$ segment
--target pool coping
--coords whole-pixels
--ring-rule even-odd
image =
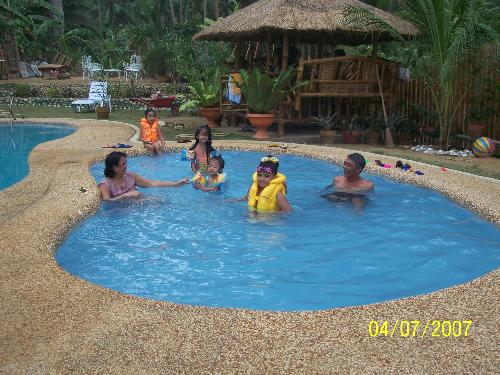
[[[23,119],[22,122],[70,124],[78,129],[72,135],[36,146],[29,158],[31,173],[20,182],[0,192],[0,273],[2,300],[1,308],[0,372],[85,373],[290,374],[361,373],[495,373],[500,364],[498,356],[500,318],[498,301],[500,274],[498,269],[470,282],[428,294],[371,305],[307,312],[273,312],[191,306],[132,297],[94,285],[70,275],[57,265],[53,254],[70,229],[97,209],[100,203],[95,182],[88,169],[91,164],[104,158],[111,150],[100,148],[105,143],[129,143],[136,132],[129,124],[107,121],[63,119]],[[498,183],[452,171],[440,172],[438,167],[401,159],[416,164],[425,175],[419,176],[394,169],[383,169],[369,163],[366,170],[372,173],[434,189],[496,224],[500,225],[500,187]],[[276,153],[288,153],[318,158],[339,164],[351,150],[320,146],[287,144],[287,148],[270,148],[268,142],[214,141],[216,148]],[[422,335],[427,320],[450,321],[473,320],[468,337],[434,337],[429,333]],[[395,324],[403,320],[422,322],[417,337],[401,337],[401,326]],[[368,326],[371,321],[390,322],[388,334],[370,338]],[[145,153],[142,145],[134,143],[134,148],[121,150],[133,155]],[[176,150],[186,146],[168,141],[168,147]],[[384,161],[394,164],[397,158],[384,156]],[[379,156],[364,153],[370,161]]]

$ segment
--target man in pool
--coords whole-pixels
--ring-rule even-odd
[[[360,153],[354,153],[347,156],[347,157],[343,164],[344,176],[337,176],[334,178],[331,186],[335,189],[333,192],[321,196],[331,201],[350,201],[358,207],[362,206],[367,195],[368,194],[373,191],[374,187],[373,183],[360,177],[360,175],[366,164],[365,158]]]

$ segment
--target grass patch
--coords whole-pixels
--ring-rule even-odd
[[[85,112],[75,113],[71,108],[63,107],[19,106],[15,108],[16,118],[21,119],[21,115],[27,118],[60,118],[83,119],[94,119],[97,121],[95,112]],[[184,128],[180,129],[162,128],[162,133],[167,140],[175,140],[178,134],[193,134],[199,126],[205,122],[204,118],[192,116],[171,116],[170,111],[161,109],[158,113],[159,120],[180,122],[184,124]],[[115,109],[110,114],[110,120],[127,123],[139,126],[139,121],[144,115],[143,110],[131,110]],[[239,133],[237,128],[231,128],[225,127],[220,130],[213,130],[217,133],[223,132],[230,133],[226,136],[213,139],[220,140],[249,140],[253,134],[243,133]],[[8,106],[0,106],[0,111],[8,111]]]

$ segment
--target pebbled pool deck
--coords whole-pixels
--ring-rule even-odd
[[[104,158],[111,150],[100,148],[105,143],[128,143],[135,130],[124,124],[109,121],[45,119],[24,121],[73,124],[79,129],[68,137],[38,145],[30,155],[31,173],[27,178],[0,193],[0,374],[339,374],[403,373],[420,374],[497,374],[500,367],[499,352],[500,322],[499,303],[500,269],[471,282],[429,294],[388,302],[358,307],[299,313],[285,313],[197,307],[131,297],[89,283],[72,276],[60,268],[54,260],[54,251],[74,225],[95,211],[100,204],[97,187],[88,167],[91,163]],[[426,175],[416,176],[392,169],[382,169],[370,163],[367,170],[438,190],[500,226],[500,182],[452,172],[440,172],[439,168],[414,163]],[[218,148],[291,153],[341,162],[350,150],[308,145],[290,145],[288,149],[269,148],[267,142],[214,141]],[[432,337],[432,325],[422,338],[423,328],[428,320],[472,320],[467,337]],[[401,337],[398,327],[390,338],[395,321],[420,320],[419,337]],[[388,336],[369,337],[368,324],[373,320],[390,322]],[[142,153],[142,145],[125,151],[131,154]],[[384,161],[395,163],[396,159],[384,156]],[[169,142],[169,149],[183,146]],[[372,161],[378,157],[367,153],[367,158]],[[79,191],[80,187],[87,188],[86,194]]]

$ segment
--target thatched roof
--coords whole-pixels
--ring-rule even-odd
[[[269,32],[272,40],[280,40],[283,32],[288,31],[292,39],[301,42],[308,42],[317,43],[322,41],[332,44],[343,44],[354,45],[371,43],[372,37],[379,42],[393,39],[390,35],[376,26],[362,26],[350,24],[346,21],[344,11],[350,7],[363,8],[384,20],[404,36],[416,35],[416,28],[410,23],[394,15],[356,0],[261,0],[238,11],[196,34],[194,40],[223,40],[227,41],[246,40],[257,40],[266,41]]]

